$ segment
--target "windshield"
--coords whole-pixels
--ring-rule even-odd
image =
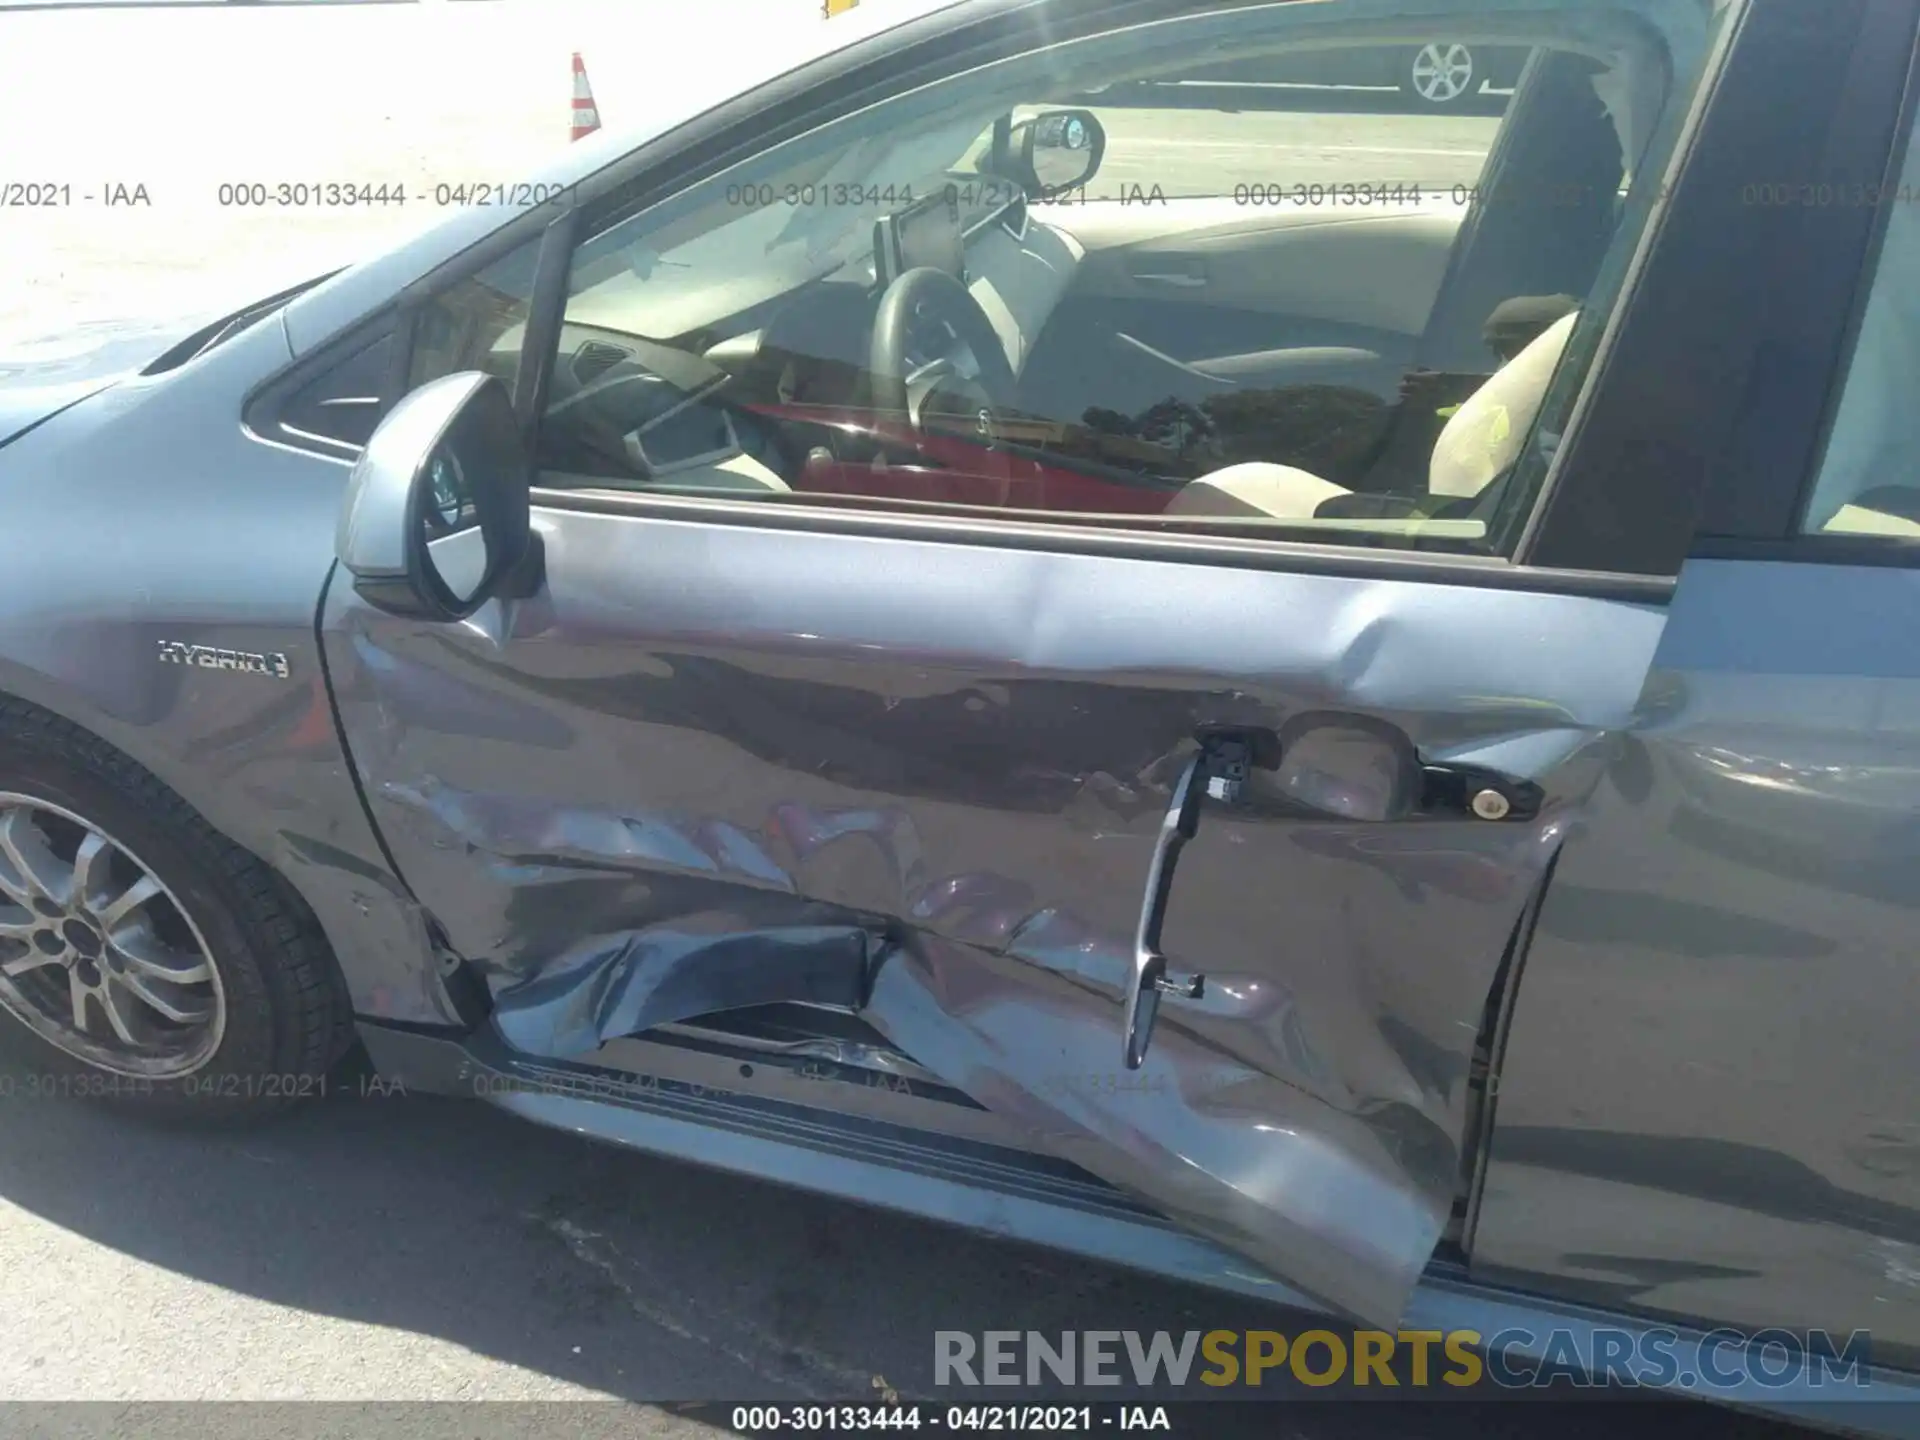
[[[617,226],[585,244],[574,261],[568,314],[577,320],[656,339],[682,335],[815,281],[843,273],[870,281],[875,221],[954,180],[976,174],[997,117],[1007,111],[996,97],[928,128],[862,136],[849,146],[836,134],[794,147],[777,164],[754,166],[753,178],[717,189],[701,187],[701,203],[671,219],[647,225],[642,235],[630,223]],[[1011,188],[987,184],[965,193],[968,220],[1013,194]]]

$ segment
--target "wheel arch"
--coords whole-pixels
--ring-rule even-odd
[[[325,958],[349,1016],[427,1024],[470,1024],[443,981],[428,920],[390,867],[354,789],[317,661],[311,667],[311,707],[280,737],[211,734],[182,722],[176,708],[153,720],[127,716],[126,692],[111,697],[23,665],[0,653],[0,715],[42,720],[97,742],[165,787],[223,843],[259,867]],[[102,667],[88,666],[88,679],[104,674]]]

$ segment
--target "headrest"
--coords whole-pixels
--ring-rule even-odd
[[[1531,430],[1580,312],[1573,311],[1545,330],[1462,404],[1441,433],[1429,463],[1429,493],[1454,498],[1473,498],[1516,461]]]

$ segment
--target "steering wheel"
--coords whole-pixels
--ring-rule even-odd
[[[978,429],[989,440],[996,432],[995,417],[1012,409],[1017,382],[1001,341],[978,302],[959,280],[939,268],[923,267],[906,271],[891,282],[879,302],[872,331],[869,360],[875,412],[907,416],[915,429],[921,428],[919,414],[930,394],[940,393],[944,412],[958,399],[981,417]],[[942,327],[950,336],[945,344],[927,347],[924,336]],[[955,340],[972,356],[972,373],[954,356]],[[928,356],[928,347],[940,353]]]

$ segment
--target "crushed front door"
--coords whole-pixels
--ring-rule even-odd
[[[734,1006],[798,999],[844,1005],[1045,1150],[1071,1159],[1336,1309],[1392,1323],[1443,1232],[1460,1186],[1476,1047],[1509,944],[1613,733],[1634,704],[1662,625],[1657,605],[1517,588],[1493,566],[1420,567],[1356,551],[1341,574],[899,539],[633,513],[617,497],[536,510],[549,579],[534,599],[491,603],[464,625],[435,626],[374,612],[336,581],[322,623],[340,710],[373,813],[411,887],[493,991],[500,1031],[522,1050],[580,1056],[611,1036]]]

